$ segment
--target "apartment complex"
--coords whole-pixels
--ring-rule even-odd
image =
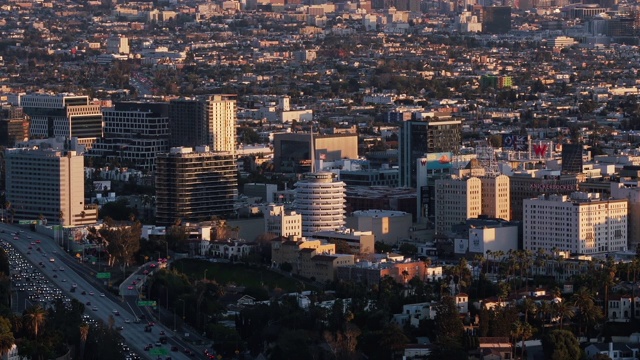
[[[598,194],[576,192],[570,195],[544,195],[524,201],[523,238],[523,245],[525,250],[537,251],[541,249],[550,252],[554,250],[587,255],[627,250],[627,229],[628,201],[624,199],[601,199]]]
[[[510,220],[511,216],[510,205],[510,181],[508,176],[502,175],[496,176],[488,176],[480,177],[481,184],[482,206],[482,214],[487,216],[506,220]]]
[[[482,212],[482,184],[480,179],[475,177],[469,177],[465,178],[456,178],[438,179],[435,183],[436,208],[435,221],[436,233],[446,233],[451,231],[453,225],[463,223],[468,219],[478,217]]]
[[[228,215],[234,213],[234,202],[237,196],[237,176],[234,156],[224,152],[211,152],[207,146],[202,146],[194,148],[171,148],[169,153],[158,154],[156,161],[156,185],[157,223],[161,225],[170,225],[179,220],[187,221],[200,221],[207,220],[214,216]]]
[[[91,155],[104,157],[108,159],[116,158],[123,162],[131,164],[141,170],[155,171],[156,154],[167,152],[169,135],[168,122],[168,103],[126,102],[119,102],[112,108],[103,110],[104,120],[104,139],[94,145],[91,150]]]
[[[170,141],[170,146],[175,147],[181,146],[190,147],[205,145],[209,146],[212,151],[223,151],[235,154],[236,99],[236,95],[225,95],[221,94],[195,98],[183,98],[172,100],[169,104],[169,128],[171,136]]]
[[[44,94],[30,94],[21,97],[20,104],[23,108],[25,113],[31,117],[30,132],[30,137],[37,138],[66,137],[65,138],[78,137],[78,143],[89,148],[103,135],[103,117],[100,105],[91,105],[88,96],[79,96],[67,94],[58,94],[54,95]]]
[[[294,241],[282,238],[272,241],[272,258],[273,266],[279,266],[286,263],[291,264],[293,273],[319,282],[333,281],[335,278],[336,269],[342,266],[354,265],[354,256],[345,254],[335,254],[335,245],[320,240],[312,239],[302,239]]]
[[[303,178],[295,184],[295,194],[294,207],[302,217],[302,232],[303,236],[309,236],[318,231],[337,230],[343,227],[345,222],[345,183],[336,180],[336,174],[328,172],[306,173]]]
[[[73,151],[65,151],[49,149],[25,148],[17,149],[6,149],[5,155],[6,169],[6,197],[14,212],[13,220],[38,220],[41,216],[47,219],[48,223],[74,226],[93,224],[97,219],[97,206],[85,204],[84,193],[84,158]]]
[[[294,211],[289,211],[285,210],[284,205],[269,204],[264,212],[265,222],[265,233],[271,233],[285,238],[293,236],[294,238],[298,238],[302,236],[302,216]]]

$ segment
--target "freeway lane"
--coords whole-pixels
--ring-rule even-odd
[[[109,324],[109,317],[113,318],[115,327],[122,327],[123,329],[121,333],[127,344],[136,352],[142,356],[154,360],[158,357],[145,351],[144,347],[148,344],[155,344],[158,340],[160,331],[171,334],[170,329],[161,325],[156,325],[152,333],[144,332],[145,324],[125,323],[125,319],[135,319],[130,309],[125,303],[110,296],[100,296],[102,290],[95,286],[95,281],[75,259],[61,250],[51,237],[26,230],[19,235],[20,240],[14,240],[11,233],[24,230],[19,227],[7,224],[0,224],[0,230],[4,230],[4,233],[0,233],[0,238],[12,244],[15,250],[19,252],[35,266],[39,267],[45,276],[53,283],[62,289],[66,296],[76,299],[85,304],[86,308],[85,312],[94,318],[102,320],[105,324]],[[166,354],[173,359],[184,360],[192,358],[181,352],[170,352],[171,343],[176,343],[172,337],[169,344],[160,346],[154,347],[154,354]],[[70,292],[73,284],[77,285],[75,292]],[[27,254],[29,245],[33,247],[31,254]],[[29,243],[41,240],[41,243],[32,245]],[[39,266],[40,261],[44,264],[44,268]],[[36,251],[36,247],[40,247],[42,251]],[[202,358],[203,354],[198,354],[198,358]],[[116,311],[121,316],[116,316]],[[27,239],[29,235],[33,239]],[[92,305],[86,305],[88,301]],[[66,278],[66,282],[61,281]],[[81,295],[84,290],[85,295]],[[54,273],[57,277],[53,277]]]

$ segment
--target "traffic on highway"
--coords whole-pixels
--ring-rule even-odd
[[[45,307],[58,299],[69,303],[73,297],[85,305],[85,319],[102,320],[105,324],[111,321],[120,332],[123,339],[123,352],[126,360],[130,360],[142,358],[156,360],[208,358],[205,354],[199,354],[167,327],[161,324],[155,324],[145,313],[150,314],[146,309],[138,308],[136,303],[137,295],[136,285],[147,279],[142,269],[134,273],[135,284],[125,284],[128,292],[119,297],[105,291],[94,273],[75,258],[68,254],[50,237],[8,224],[0,224],[0,244],[7,252],[10,262],[12,284],[14,292],[12,299],[14,311],[22,311],[26,307],[39,303]]]

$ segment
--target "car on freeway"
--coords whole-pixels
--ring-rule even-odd
[[[98,311],[98,308],[94,306],[92,309],[94,311]]]

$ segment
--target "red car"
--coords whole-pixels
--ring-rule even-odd
[[[41,243],[41,240],[36,240],[36,243],[39,244]]]

